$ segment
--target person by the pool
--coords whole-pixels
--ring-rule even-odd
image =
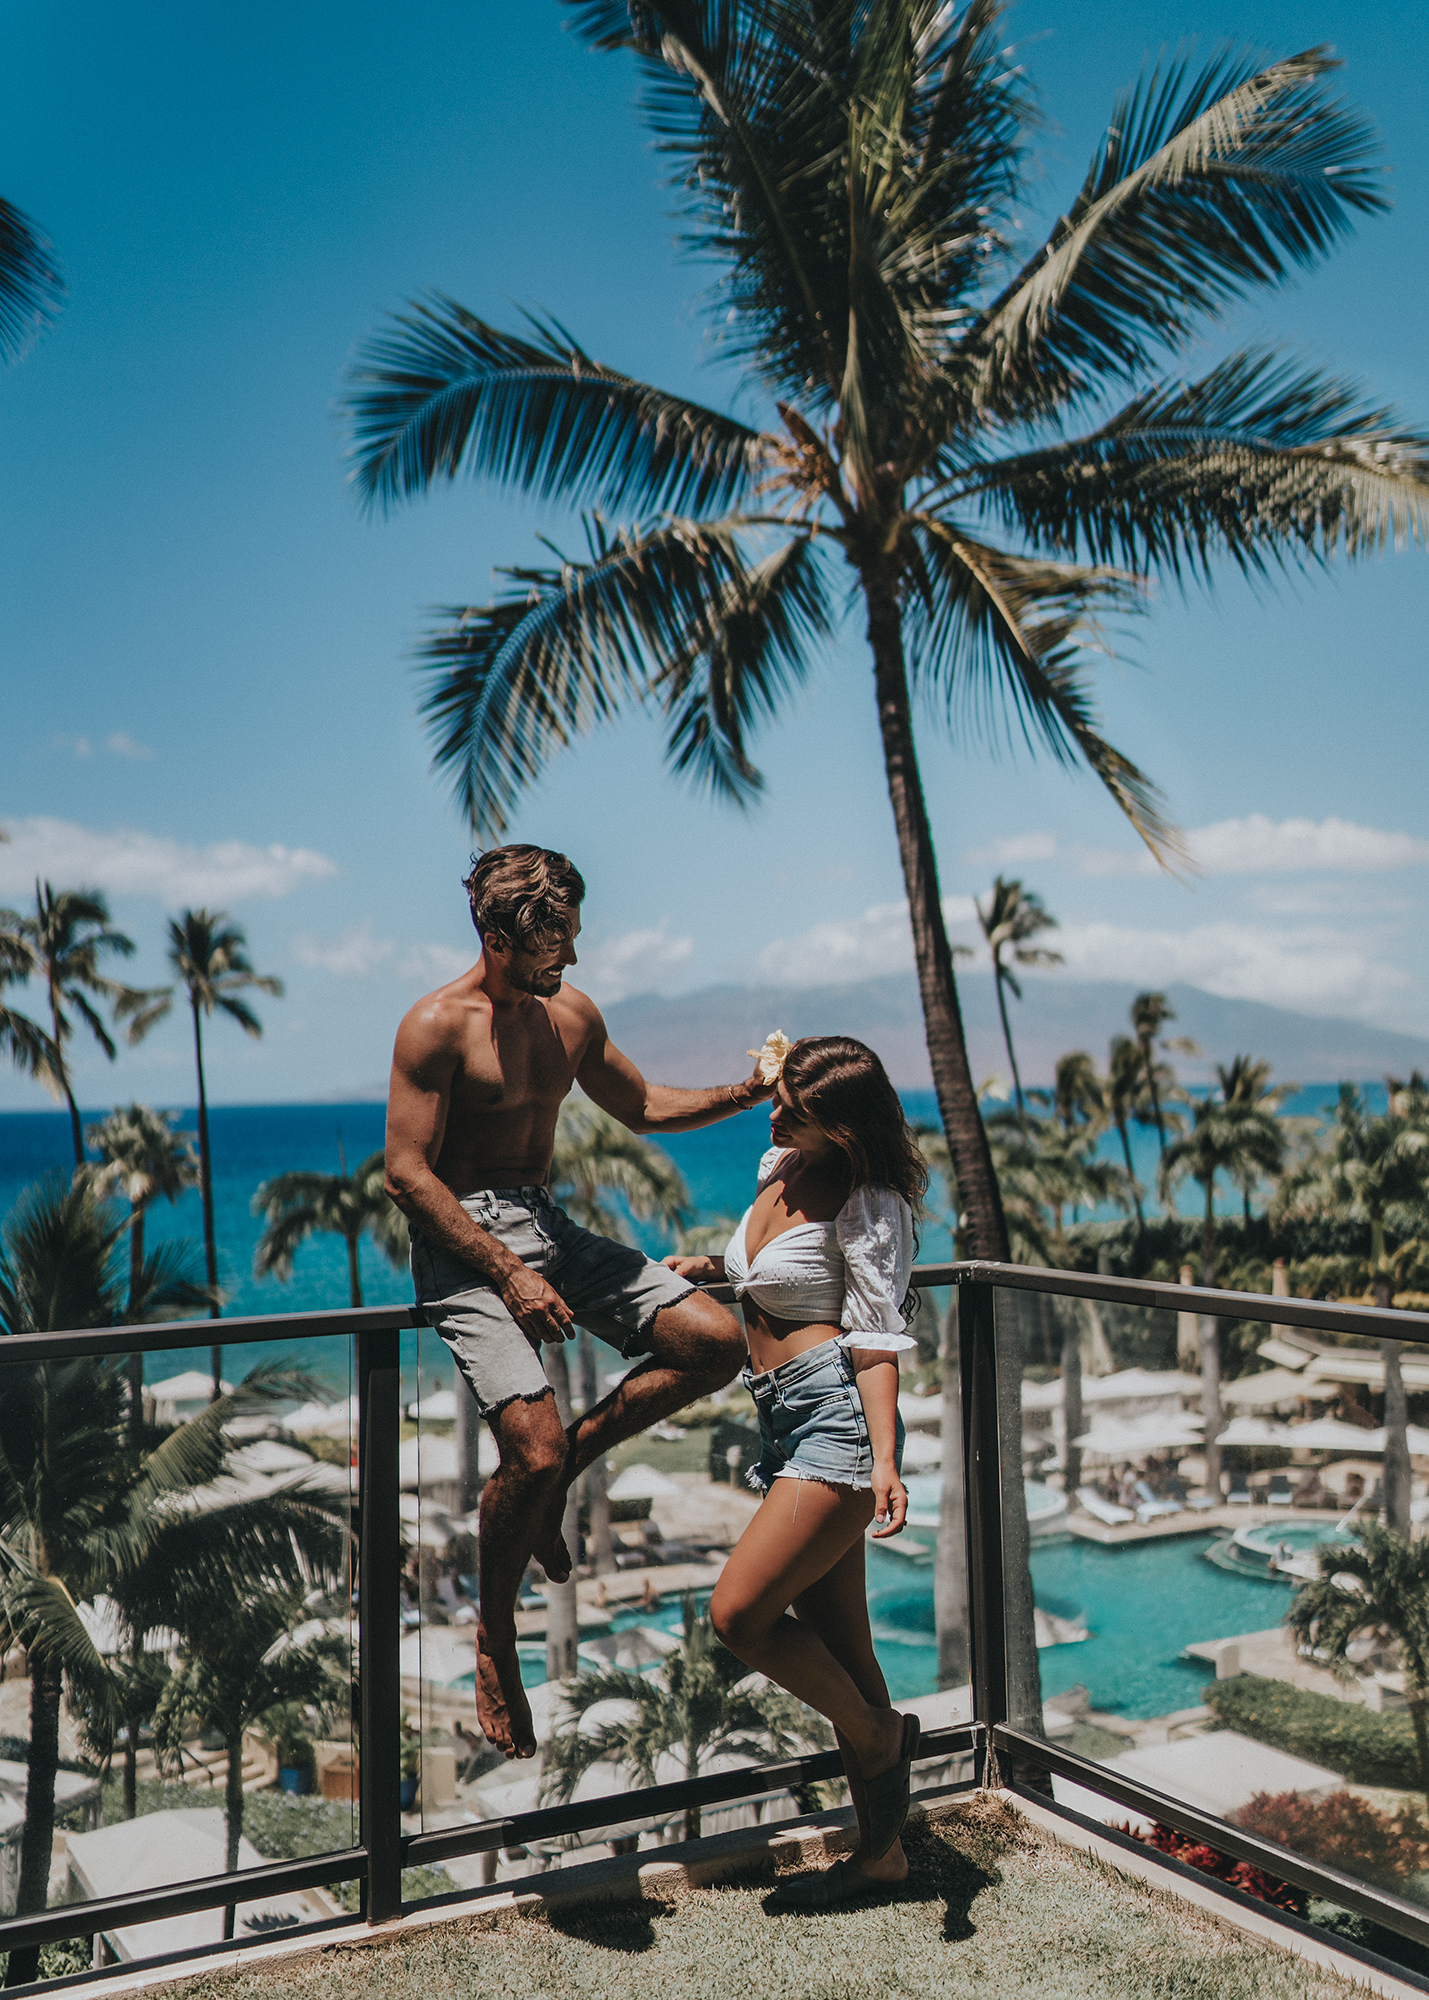
[[[761,1160],[754,1199],[720,1257],[667,1257],[671,1269],[700,1283],[728,1278],[743,1306],[749,1350],[744,1380],[757,1400],[762,1453],[748,1480],[766,1496],[719,1577],[709,1608],[716,1633],[732,1652],[826,1716],[835,1727],[859,1821],[861,1841],[853,1857],[785,1889],[784,1898],[817,1906],[885,1893],[908,1875],[899,1835],[907,1810],[919,1721],[893,1709],[871,1639],[864,1570],[864,1532],[884,1538],[901,1532],[909,1504],[900,1473],[904,1430],[897,1412],[898,1350],[915,1346],[905,1329],[915,1240],[913,1217],[928,1175],[882,1063],[864,1043],[825,1036],[774,1048],[782,1066],[771,1111],[772,1147]]]

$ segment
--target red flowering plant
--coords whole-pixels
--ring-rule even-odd
[[[1401,1888],[1408,1877],[1429,1869],[1429,1826],[1406,1804],[1393,1814],[1381,1811],[1364,1798],[1344,1789],[1314,1797],[1293,1791],[1277,1794],[1259,1793],[1233,1817],[1237,1824],[1265,1839],[1355,1878],[1387,1888]]]
[[[1255,1898],[1296,1916],[1305,1917],[1308,1899],[1306,1893],[1253,1865],[1224,1854],[1211,1846],[1158,1821],[1147,1833],[1124,1822],[1120,1831]]]

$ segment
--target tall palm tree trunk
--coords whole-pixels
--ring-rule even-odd
[[[221,1307],[217,1296],[218,1278],[209,1132],[202,1048],[200,1011],[196,1001],[190,1001],[193,1021],[197,1084],[197,1109],[200,1155],[200,1183],[203,1212],[205,1254],[207,1279],[211,1292],[210,1317],[215,1320],[221,1318]],[[212,1400],[217,1401],[221,1395],[222,1348],[216,1344],[211,1350],[212,1372]]]
[[[52,983],[49,988],[56,1070],[67,1102],[71,1119],[73,1144],[76,1168],[84,1164],[85,1153],[81,1118],[71,1085],[68,1066],[65,1060],[61,1035],[58,996]]]
[[[226,1731],[227,1771],[225,1781],[225,1816],[226,1848],[225,1871],[231,1873],[237,1870],[243,1823],[244,1801],[242,1770],[242,1729]],[[228,1905],[224,1909],[223,1938],[230,1939],[234,1936],[236,1906]]]
[[[1064,1446],[1064,1491],[1069,1503],[1073,1502],[1082,1483],[1082,1452],[1072,1441],[1083,1433],[1083,1413],[1082,1324],[1074,1306],[1063,1331],[1061,1366],[1063,1394]]]
[[[144,1237],[145,1205],[141,1202],[133,1205],[130,1232],[130,1281],[128,1305],[128,1317],[131,1324],[136,1322],[144,1261]],[[129,1426],[131,1434],[136,1440],[142,1426],[143,1354],[136,1353],[127,1358],[126,1373],[129,1391]]]
[[[123,1766],[123,1818],[133,1820],[137,1814],[137,1758],[139,1725],[137,1715],[132,1712],[125,1717],[125,1744]],[[142,1647],[139,1635],[136,1631],[131,1638],[129,1653],[129,1666],[136,1673],[142,1659]]]
[[[1429,1803],[1429,1723],[1426,1719],[1426,1702],[1423,1688],[1410,1689],[1408,1703],[1415,1738],[1419,1767],[1420,1787]]]
[[[62,1679],[59,1659],[49,1653],[31,1653],[29,1662],[31,1682],[25,1818],[20,1847],[20,1866],[15,1915],[21,1916],[40,1913],[47,1907],[49,1878],[52,1861]],[[11,1951],[4,1984],[14,1986],[30,1983],[39,1976],[39,1946],[28,1946]]]
[[[1025,1109],[1023,1094],[1010,1028],[1010,1023],[1005,1001],[1005,981],[1000,961],[994,959],[995,985],[1005,1045],[1011,1067],[1017,1106],[1020,1115]]]
[[[1140,1041],[1155,1124],[1158,1135],[1160,1153],[1165,1154],[1166,1146],[1164,1121],[1155,1080],[1154,1044],[1150,1041]]]
[[[1383,1478],[1385,1523],[1395,1533],[1408,1539],[1411,1531],[1410,1463],[1407,1442],[1407,1401],[1401,1371],[1401,1342],[1387,1339],[1380,1344],[1385,1371],[1384,1427],[1386,1435]]]
[[[898,578],[889,560],[881,557],[861,572],[868,608],[867,636],[874,656],[875,686],[887,779],[908,899],[929,1059],[973,1256],[1006,1262],[1009,1255],[1006,1221],[969,1064],[948,939],[940,898],[936,861],[916,755],[902,641]]]
[[[361,1283],[359,1253],[359,1238],[357,1234],[350,1234],[345,1237],[348,1260],[351,1304],[354,1309],[362,1307],[364,1303]]]
[[[1132,1189],[1137,1221],[1138,1242],[1144,1235],[1145,1223],[1140,1191],[1134,1171],[1125,1117],[1115,1120],[1122,1147],[1126,1169]]]
[[[591,1566],[596,1575],[612,1574],[616,1569],[608,1489],[609,1477],[607,1461],[602,1456],[591,1463],[584,1476],[589,1513]],[[577,1338],[583,1402],[587,1413],[599,1402],[599,1388],[593,1338],[587,1330],[581,1329]]]
[[[1217,1439],[1222,1426],[1220,1379],[1219,1322],[1216,1317],[1204,1316],[1200,1319],[1199,1346],[1201,1368],[1207,1489],[1218,1505],[1222,1499],[1222,1451]],[[1202,1242],[1202,1285],[1214,1289],[1216,1279],[1214,1200],[1214,1179],[1206,1181]]]

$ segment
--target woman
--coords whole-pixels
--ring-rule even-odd
[[[894,1711],[871,1641],[864,1575],[864,1537],[871,1521],[878,1539],[903,1528],[908,1498],[900,1477],[903,1429],[897,1410],[898,1350],[913,1347],[904,1313],[914,1252],[913,1214],[928,1176],[884,1067],[870,1048],[850,1038],[821,1036],[794,1043],[784,1060],[771,1109],[772,1146],[760,1163],[756,1195],[720,1257],[673,1257],[665,1261],[697,1284],[729,1279],[743,1305],[750,1358],[743,1378],[758,1406],[762,1452],[748,1479],[766,1497],[725,1567],[710,1604],[713,1627],[731,1652],[824,1714],[835,1727],[859,1821],[861,1840],[853,1857],[785,1892],[796,1901],[821,1905],[885,1893],[908,1875],[900,1837],[919,1722]]]

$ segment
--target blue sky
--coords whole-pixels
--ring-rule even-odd
[[[11,7],[0,133],[0,190],[41,222],[72,286],[65,315],[23,363],[0,378],[0,552],[6,728],[0,734],[0,900],[19,901],[35,871],[103,884],[140,948],[131,976],[158,980],[163,914],[187,900],[229,908],[247,928],[256,963],[288,981],[260,1044],[219,1028],[211,1044],[214,1095],[235,1100],[317,1097],[382,1077],[402,1007],[464,962],[471,937],[460,889],[470,837],[427,768],[408,656],[427,605],[488,596],[493,565],[531,558],[537,534],[570,524],[473,486],[454,487],[382,521],[362,516],[344,482],[334,400],[351,349],[390,309],[434,286],[499,322],[524,303],[552,310],[610,363],[758,417],[762,409],[712,357],[696,298],[705,276],[681,259],[629,66],[576,44],[553,0],[476,5],[189,8],[140,0],[126,10],[52,0]],[[1024,874],[1062,919],[1068,976],[1170,981],[1429,1033],[1423,922],[1429,829],[1423,783],[1426,556],[1412,551],[1258,595],[1227,574],[1211,596],[1165,593],[1099,682],[1108,732],[1159,780],[1205,864],[1190,886],[1140,869],[1134,840],[1092,781],[922,736],[925,779],[954,917],[1000,866]],[[670,781],[653,728],[626,723],[558,761],[522,808],[512,835],[567,848],[588,875],[585,970],[597,995],[771,977],[794,985],[894,969],[907,961],[900,883],[861,643],[851,632],[760,750],[768,797],[742,818]],[[1421,308],[1429,222],[1424,11],[1398,0],[1374,10],[1192,0],[1074,10],[1023,0],[1008,22],[1051,118],[1024,222],[1030,242],[1074,189],[1118,88],[1161,43],[1233,37],[1274,54],[1332,40],[1344,60],[1343,87],[1383,130],[1395,205],[1311,277],[1239,314],[1229,334],[1291,341],[1429,425]],[[188,1051],[178,1022],[115,1067],[80,1058],[83,1101],[185,1097]],[[43,1106],[32,1085],[3,1073],[0,1107]]]

